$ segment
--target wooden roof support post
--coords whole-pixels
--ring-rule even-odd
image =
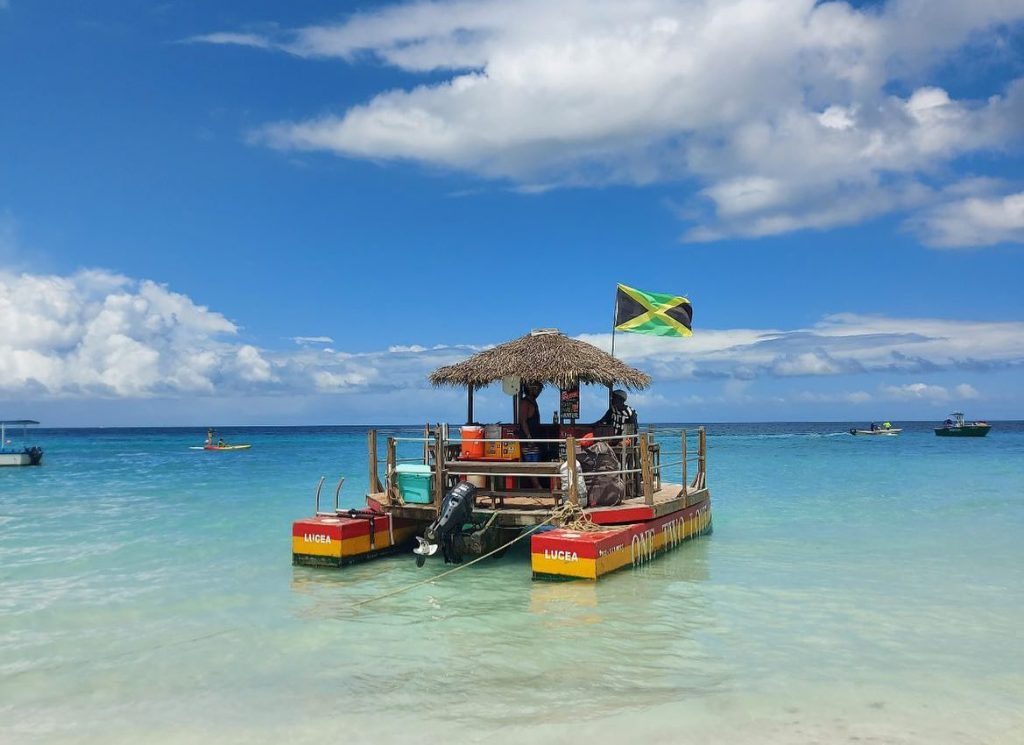
[[[576,467],[577,462],[576,457],[576,442],[575,437],[570,436],[566,438],[566,447],[567,469],[569,479],[568,490],[569,501],[573,504],[579,504],[579,495],[577,490],[576,479],[577,474]]]
[[[649,445],[648,434],[645,433],[640,435],[640,449],[641,473],[645,504],[649,506],[654,505],[654,495],[651,464],[651,458]]]
[[[374,428],[368,431],[368,479],[369,491],[372,493],[379,493],[384,491],[379,478],[378,469],[377,432]]]
[[[467,424],[472,424],[474,421],[474,386],[469,384],[468,389]]]
[[[396,462],[396,446],[394,437],[389,436],[387,441],[386,458],[386,479],[389,501],[393,504],[397,504],[401,502],[399,492],[397,485]]]

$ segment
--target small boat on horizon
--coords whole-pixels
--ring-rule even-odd
[[[954,412],[951,416],[951,418],[947,418],[941,427],[937,427],[934,431],[937,436],[952,437],[985,437],[991,429],[991,425],[983,421],[974,421],[968,422],[964,420],[964,414],[961,412]]]
[[[223,451],[229,451],[246,450],[251,448],[252,444],[231,444],[225,441],[222,437],[218,437],[216,431],[211,428],[208,431],[206,439],[202,446],[190,446],[190,450]]]
[[[849,430],[850,435],[860,436],[864,435],[869,436],[895,436],[902,432],[902,428],[896,428],[892,427],[891,423],[887,421],[880,426],[876,425],[873,421],[869,429],[859,429],[853,428]]]
[[[8,447],[12,444],[7,438],[7,426],[19,426],[23,428],[23,432],[27,432],[27,427],[38,425],[39,421],[31,420],[0,420],[0,466],[37,466],[42,464],[43,448],[36,446]]]

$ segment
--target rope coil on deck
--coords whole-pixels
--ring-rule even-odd
[[[552,517],[561,528],[578,532],[591,532],[609,529],[605,527],[594,523],[587,512],[577,503],[566,501],[554,510]]]

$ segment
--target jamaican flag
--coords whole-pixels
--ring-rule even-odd
[[[686,297],[646,292],[619,284],[617,288],[614,329],[621,331],[662,336],[691,336],[692,306]]]

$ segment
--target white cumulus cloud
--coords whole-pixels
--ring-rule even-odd
[[[953,248],[986,246],[1004,242],[1024,243],[1024,191],[999,196],[975,196],[940,204],[926,212],[912,224],[925,243],[938,247]]]
[[[950,370],[981,372],[1024,367],[1024,321],[956,321],[921,318],[895,318],[844,313],[828,316],[810,328],[705,330],[687,339],[673,339],[627,334],[616,337],[616,354],[650,371],[658,379],[740,378],[845,375],[872,373],[914,374]],[[609,350],[611,334],[585,334],[579,338]]]
[[[684,212],[698,217],[684,237],[695,242],[734,236],[759,236],[852,223],[887,212],[925,209],[939,200],[952,163],[962,155],[1001,151],[1020,142],[1024,129],[1024,81],[994,83],[985,100],[958,99],[928,77],[929,70],[952,59],[968,42],[976,52],[1011,49],[1004,39],[1021,29],[1024,5],[1016,0],[896,0],[864,7],[812,0],[563,0],[451,0],[401,4],[355,14],[345,21],[265,34],[218,31],[191,41],[278,49],[301,57],[335,58],[356,64],[367,58],[424,78],[403,88],[383,90],[339,114],[313,112],[296,120],[267,123],[252,138],[279,148],[332,152],[347,157],[412,161],[508,182],[527,192],[565,186],[692,181],[699,184],[700,198]],[[1004,217],[987,213],[985,205],[964,205],[1006,240],[1017,240],[1012,203],[1001,207]],[[943,226],[925,239],[944,246]]]
[[[427,375],[435,368],[464,359],[488,345],[445,344],[433,345],[395,345],[374,351],[350,352],[307,345],[269,350],[240,339],[237,326],[222,315],[160,284],[93,269],[66,276],[0,273],[0,317],[6,318],[5,333],[0,338],[0,395],[57,399],[240,397],[302,397],[313,394],[337,395],[376,393],[417,398],[428,388]],[[665,383],[682,380],[721,382],[724,397],[734,401],[748,397],[754,381],[875,375],[912,380],[882,390],[888,398],[977,399],[977,390],[966,380],[952,390],[919,382],[919,376],[941,372],[975,375],[1024,369],[1024,322],[963,321],[836,314],[806,328],[704,329],[686,340],[623,334],[616,338],[616,355]],[[861,391],[843,394],[817,391],[820,401],[863,402]],[[610,334],[584,334],[577,337],[608,350]]]
[[[946,387],[918,382],[896,386],[885,386],[881,387],[883,394],[892,399],[923,399],[933,401],[949,401],[949,393]]]
[[[965,383],[957,385],[954,389],[954,393],[957,398],[967,400],[979,398],[979,392],[974,387]]]
[[[918,382],[906,384],[882,386],[880,390],[885,397],[897,400],[925,400],[937,402],[946,402],[954,399],[961,400],[975,399],[979,398],[979,393],[974,387],[968,384],[959,384],[951,391],[943,386]]]
[[[229,347],[219,348],[210,341],[237,333],[234,323],[155,282],[139,281],[102,271],[83,271],[69,277],[0,273],[0,317],[5,319],[4,335],[0,338],[0,389],[37,388],[56,395],[91,395],[136,396],[160,392],[213,390],[222,353],[234,354]]]

